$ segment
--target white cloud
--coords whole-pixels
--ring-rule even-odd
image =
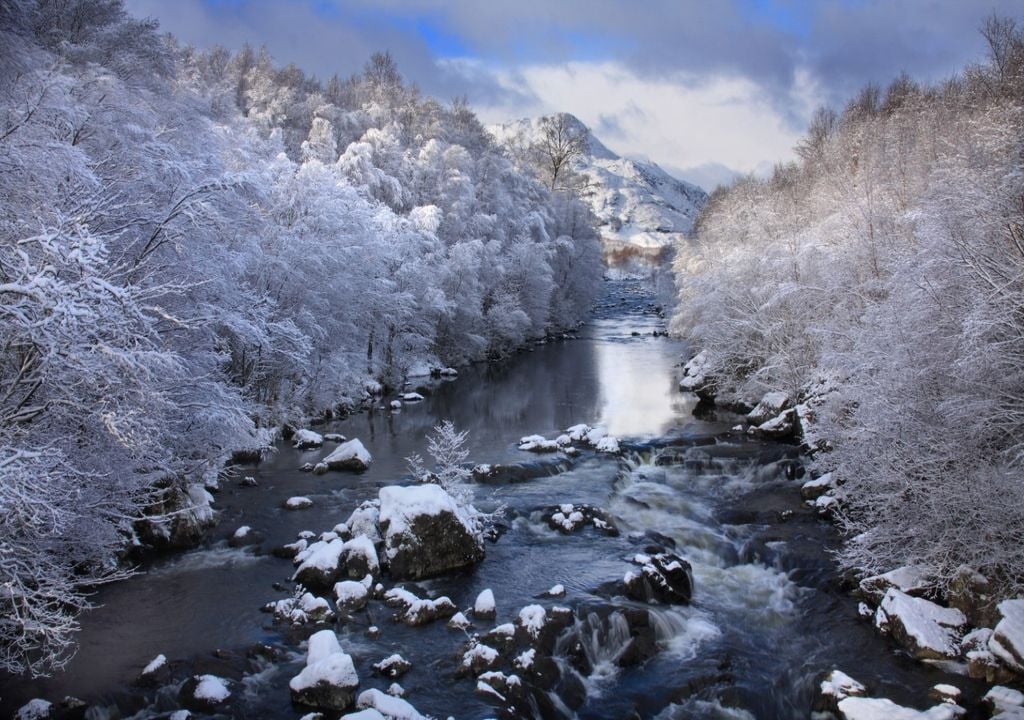
[[[646,79],[617,62],[575,62],[566,64],[525,66],[512,71],[497,70],[493,72],[503,85],[535,100],[529,105],[501,105],[477,107],[484,122],[502,122],[524,116],[564,111],[574,114],[590,127],[615,125],[615,137],[600,138],[616,152],[627,156],[648,158],[672,168],[686,169],[716,163],[741,172],[763,172],[776,162],[793,159],[793,148],[801,138],[801,129],[793,127],[793,119],[806,120],[820,95],[809,73],[800,72],[795,79],[791,113],[784,115],[769,95],[754,82],[738,75],[676,76],[671,79]],[[472,72],[480,73],[480,66],[473,63]]]

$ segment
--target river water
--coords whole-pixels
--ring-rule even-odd
[[[676,388],[684,344],[653,333],[665,328],[640,282],[611,282],[594,320],[576,338],[540,344],[506,362],[463,368],[457,380],[432,382],[423,402],[405,405],[399,413],[379,408],[316,429],[360,438],[375,458],[367,473],[314,476],[298,469],[324,455],[324,450],[298,451],[284,445],[261,465],[243,469],[259,483],[254,489],[226,481],[216,499],[221,521],[207,544],[197,550],[150,560],[140,576],[99,591],[99,608],[82,617],[81,649],[64,673],[43,681],[0,680],[0,716],[7,716],[27,698],[77,696],[93,704],[92,717],[165,717],[179,706],[175,694],[182,678],[194,672],[216,672],[236,682],[223,717],[299,718],[304,712],[290,704],[287,681],[301,669],[303,632],[281,627],[259,608],[286,595],[292,564],[269,553],[304,530],[328,531],[382,486],[408,480],[404,457],[425,452],[427,433],[443,419],[467,430],[473,463],[526,463],[522,481],[475,485],[475,505],[484,512],[506,505],[507,530],[487,548],[487,557],[474,571],[419,584],[426,592],[448,595],[460,608],[469,608],[479,591],[491,587],[498,601],[498,623],[511,621],[527,603],[569,605],[583,621],[593,672],[579,678],[586,695],[574,713],[580,718],[807,718],[812,714],[822,674],[838,667],[867,685],[871,693],[923,708],[930,685],[952,681],[971,695],[977,690],[960,678],[904,657],[859,618],[827,552],[838,542],[832,527],[799,502],[800,457],[790,445],[753,442],[729,432],[736,418],[695,418],[695,399]],[[414,665],[400,681],[419,712],[439,717],[482,718],[495,716],[500,708],[474,692],[475,681],[455,676],[465,636],[439,622],[415,629],[390,621],[390,609],[375,601],[367,611],[336,627],[343,648],[354,657],[363,689],[390,685],[370,665],[397,651]],[[619,669],[613,661],[624,641],[606,611],[634,604],[600,590],[632,568],[629,559],[648,542],[652,530],[693,565],[694,603],[651,610],[661,652],[640,667]],[[622,459],[586,451],[575,461],[544,469],[538,457],[515,449],[519,436],[539,433],[551,438],[577,422],[603,426],[624,441]],[[588,503],[608,510],[622,531],[616,538],[589,529],[566,536],[550,530],[538,510],[565,502]],[[141,669],[160,652],[172,660],[173,680],[161,690],[142,690],[131,685]],[[243,523],[262,535],[260,545],[230,549],[226,538]],[[297,494],[313,499],[312,509],[284,511],[282,501]],[[566,586],[566,596],[555,600],[537,598],[556,582]],[[274,648],[272,661],[248,652],[257,643]],[[375,623],[381,636],[370,640],[365,629]],[[548,707],[568,706],[555,693]]]

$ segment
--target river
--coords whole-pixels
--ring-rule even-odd
[[[800,502],[801,457],[791,445],[751,441],[729,430],[736,418],[697,419],[694,398],[676,387],[685,344],[659,334],[665,325],[639,281],[612,281],[594,319],[575,338],[539,344],[502,363],[463,367],[457,379],[431,382],[423,402],[406,404],[399,413],[380,407],[316,429],[360,438],[375,457],[371,469],[362,475],[302,473],[299,466],[322,457],[324,450],[298,451],[285,444],[260,465],[242,470],[257,479],[258,488],[227,481],[215,498],[221,521],[205,547],[149,560],[139,576],[101,590],[95,599],[101,606],[83,616],[79,651],[64,673],[43,681],[0,680],[0,714],[7,716],[28,698],[78,696],[94,705],[90,717],[165,717],[178,707],[175,682],[160,690],[137,689],[131,682],[158,652],[170,658],[176,681],[193,672],[216,672],[236,682],[223,716],[297,719],[304,713],[290,704],[287,682],[302,667],[301,632],[276,625],[260,606],[286,596],[292,564],[269,553],[304,530],[327,531],[383,486],[407,479],[404,457],[426,450],[426,435],[443,419],[467,431],[473,463],[536,463],[539,457],[515,449],[520,436],[538,433],[551,438],[577,422],[603,426],[623,440],[623,458],[585,451],[579,459],[520,482],[475,485],[475,505],[484,512],[506,505],[507,528],[473,572],[419,584],[467,609],[482,588],[494,589],[500,623],[512,620],[524,604],[572,606],[586,627],[593,672],[581,678],[585,696],[575,713],[582,718],[809,718],[823,673],[838,667],[867,685],[870,693],[924,708],[929,686],[954,681],[969,699],[977,690],[963,679],[909,659],[857,617],[856,604],[843,586],[828,552],[838,541],[833,527]],[[375,601],[367,612],[336,628],[342,645],[353,657],[364,688],[390,685],[370,665],[396,651],[414,664],[400,682],[418,711],[439,717],[480,718],[495,716],[499,708],[474,692],[475,681],[454,676],[465,637],[442,621],[414,629],[390,621],[391,609]],[[694,600],[691,606],[660,606],[652,611],[661,652],[640,667],[618,668],[611,662],[623,639],[599,611],[632,604],[600,590],[602,585],[621,578],[654,530],[693,565]],[[616,538],[588,530],[566,536],[550,530],[538,510],[563,502],[587,503],[607,509],[623,532]],[[257,546],[230,548],[226,540],[243,523],[263,536]],[[314,506],[302,512],[282,509],[285,498],[308,495]],[[554,601],[537,597],[556,582],[565,585],[567,595]],[[371,623],[383,630],[375,640],[365,633]],[[270,646],[272,652],[252,653],[253,645]]]

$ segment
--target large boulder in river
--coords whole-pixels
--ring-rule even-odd
[[[473,565],[484,558],[484,546],[478,530],[474,510],[459,505],[453,497],[438,485],[425,484],[407,487],[389,486],[379,490],[380,508],[380,529],[384,536],[386,562],[393,577],[403,579],[416,579],[429,577]]]
[[[946,608],[922,598],[913,597],[895,588],[889,588],[876,612],[875,623],[879,629],[892,635],[895,640],[920,659],[955,659],[959,657],[961,631],[967,623],[966,617],[959,610]]]
[[[341,540],[337,538],[328,541],[316,541],[297,554],[293,561],[299,565],[292,579],[308,588],[316,590],[329,590],[340,576],[342,571],[342,555],[346,544]]]
[[[293,702],[307,706],[335,710],[345,710],[354,704],[356,691],[359,683],[358,677],[351,657],[342,650],[333,630],[323,630],[311,636],[309,641],[305,668],[289,682]]]
[[[136,522],[135,528],[140,540],[143,544],[162,549],[178,549],[194,547],[204,538],[207,530],[216,524],[216,517],[212,507],[213,497],[202,484],[191,484],[184,488],[172,481],[160,491],[157,501],[147,506],[147,515]]]
[[[362,472],[369,468],[373,457],[358,439],[353,439],[339,445],[320,462],[330,470],[345,470],[357,472]]]

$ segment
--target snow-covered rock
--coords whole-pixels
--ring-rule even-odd
[[[390,402],[390,408],[393,410],[400,410],[403,405],[402,401],[397,399]]]
[[[344,523],[351,536],[366,535],[375,545],[383,540],[379,528],[379,512],[380,502],[376,499],[363,501]]]
[[[48,720],[51,718],[52,704],[44,699],[38,698],[34,698],[21,707],[20,707],[14,716],[14,720]]]
[[[795,410],[791,409],[784,411],[764,422],[750,428],[748,432],[756,437],[781,440],[792,437],[798,431],[798,418]]]
[[[913,566],[902,566],[886,573],[865,578],[859,582],[859,591],[862,596],[876,603],[880,602],[890,588],[895,588],[907,594],[918,595],[928,588],[928,575],[923,569]]]
[[[830,700],[836,703],[848,697],[863,697],[866,693],[865,686],[839,670],[833,670],[820,685],[821,694]]]
[[[1004,664],[1017,673],[1024,673],[1024,599],[1013,599],[1000,602],[997,609],[1002,617],[994,629],[987,648]]]
[[[929,692],[929,698],[942,702],[956,704],[962,695],[961,689],[949,684],[941,683],[933,686]]]
[[[355,612],[363,608],[367,604],[369,597],[369,591],[364,583],[351,580],[346,580],[334,584],[334,593],[339,611],[344,611],[350,613]]]
[[[374,670],[390,679],[394,679],[399,677],[409,671],[413,665],[399,654],[393,654],[373,665]]]
[[[223,703],[230,697],[231,693],[227,685],[227,681],[217,676],[209,674],[206,674],[195,677],[196,684],[192,694],[193,698],[200,704],[209,707],[214,707]]]
[[[836,485],[834,473],[826,473],[815,479],[809,480],[801,485],[801,495],[805,500],[812,501],[834,489]]]
[[[357,701],[357,707],[365,709],[371,709],[387,720],[427,720],[411,704],[404,699],[386,694],[376,689],[369,689],[360,694]]]
[[[345,542],[341,554],[349,578],[363,578],[367,576],[377,577],[380,572],[379,560],[374,542],[363,533]]]
[[[540,435],[525,436],[521,438],[518,444],[518,449],[522,451],[526,451],[538,453],[547,453],[560,451],[561,447],[555,440],[548,440]]]
[[[620,445],[618,439],[610,435],[606,435],[596,442],[594,446],[596,451],[609,454],[616,454],[620,453]]]
[[[230,547],[240,547],[260,542],[258,534],[249,526],[243,525],[236,529],[228,541]]]
[[[325,599],[308,592],[298,592],[297,597],[287,598],[271,603],[268,607],[278,620],[295,625],[326,622],[334,618],[334,613]]]
[[[474,511],[463,507],[439,485],[424,484],[410,487],[391,486],[380,488],[380,528],[384,535],[386,563],[393,577],[401,579],[416,579],[430,577],[475,564],[484,558],[484,546],[478,532]]]
[[[458,612],[452,616],[447,624],[448,628],[464,630],[470,627],[471,623],[465,615],[461,612]]]
[[[565,587],[560,583],[554,585],[543,594],[550,597],[563,597],[566,593]]]
[[[711,367],[711,361],[709,356],[706,351],[702,350],[692,357],[683,367],[684,375],[679,382],[680,389],[685,391],[698,392],[704,389],[709,381],[709,375]]]
[[[1024,708],[1024,693],[1018,690],[1003,686],[998,685],[991,688],[984,697],[985,702],[993,712],[1002,712]]]
[[[890,588],[886,593],[876,613],[875,624],[920,659],[956,659],[959,655],[960,630],[966,623],[966,617],[958,610],[945,608],[925,599],[913,597],[895,588]]]
[[[499,659],[499,653],[495,648],[479,643],[474,643],[463,655],[461,665],[461,671],[467,672],[477,675],[486,670],[493,668],[497,663]]]
[[[550,528],[564,534],[568,534],[576,531],[588,524],[592,525],[598,530],[609,536],[616,536],[620,533],[609,515],[603,509],[587,504],[575,505],[571,503],[563,503],[559,505],[545,509],[543,513]]]
[[[372,462],[372,456],[360,441],[354,438],[343,443],[322,459],[321,463],[325,465],[330,470],[345,470],[359,472],[366,471]]]
[[[921,711],[898,705],[887,699],[855,697],[848,697],[838,703],[839,716],[844,720],[954,720],[965,713],[964,709],[950,703],[943,703],[925,711]]]
[[[424,396],[417,392],[408,392],[401,395],[401,400],[405,402],[418,402],[424,400]]]
[[[588,425],[584,424],[577,424],[566,429],[566,433],[572,442],[580,442],[584,440],[592,428]]]
[[[310,498],[303,496],[295,496],[287,499],[283,505],[285,509],[292,510],[300,510],[312,507],[313,502]]]
[[[301,705],[336,710],[345,710],[353,704],[359,681],[351,657],[342,650],[335,634],[332,630],[321,630],[310,637],[307,654],[306,665],[302,671],[289,682],[293,701]]]
[[[137,522],[135,528],[140,540],[143,544],[160,548],[180,548],[193,547],[205,537],[207,530],[216,524],[216,517],[212,505],[214,498],[202,483],[192,483],[184,489],[175,484],[163,491],[159,501],[147,506],[148,515]]]
[[[423,625],[439,619],[451,617],[458,611],[451,599],[445,596],[434,599],[421,598],[403,588],[393,588],[385,593],[384,598],[389,606],[401,608],[401,612],[396,618],[402,622],[411,626]]]
[[[547,613],[544,607],[536,604],[530,604],[521,609],[517,619],[517,624],[526,631],[530,638],[534,639],[538,638],[547,621]]]
[[[344,435],[336,433],[325,433],[322,438],[326,441],[338,444],[346,442],[347,439]]]
[[[169,676],[169,669],[167,659],[164,654],[159,654],[146,665],[140,673],[136,680],[137,685],[148,687],[152,687],[165,683]]]
[[[641,566],[639,573],[627,572],[623,579],[624,592],[630,598],[643,602],[656,602],[668,604],[687,604],[692,600],[693,586],[692,568],[687,561],[671,553],[666,552],[653,555],[639,555],[633,558],[634,562]]]
[[[776,417],[791,406],[791,401],[788,395],[782,392],[769,392],[763,396],[757,406],[747,414],[747,421],[753,425],[760,425]]]
[[[339,539],[335,539],[328,542],[320,541],[311,544],[304,550],[296,555],[295,561],[299,566],[291,578],[307,587],[317,589],[326,589],[331,588],[341,572],[341,556],[345,543]]]
[[[292,440],[292,446],[298,449],[306,449],[317,448],[323,445],[324,440],[323,436],[309,429],[302,429],[295,431]]]
[[[494,595],[492,590],[489,588],[480,592],[475,601],[473,611],[474,617],[481,619],[493,619],[496,615],[496,604]]]

